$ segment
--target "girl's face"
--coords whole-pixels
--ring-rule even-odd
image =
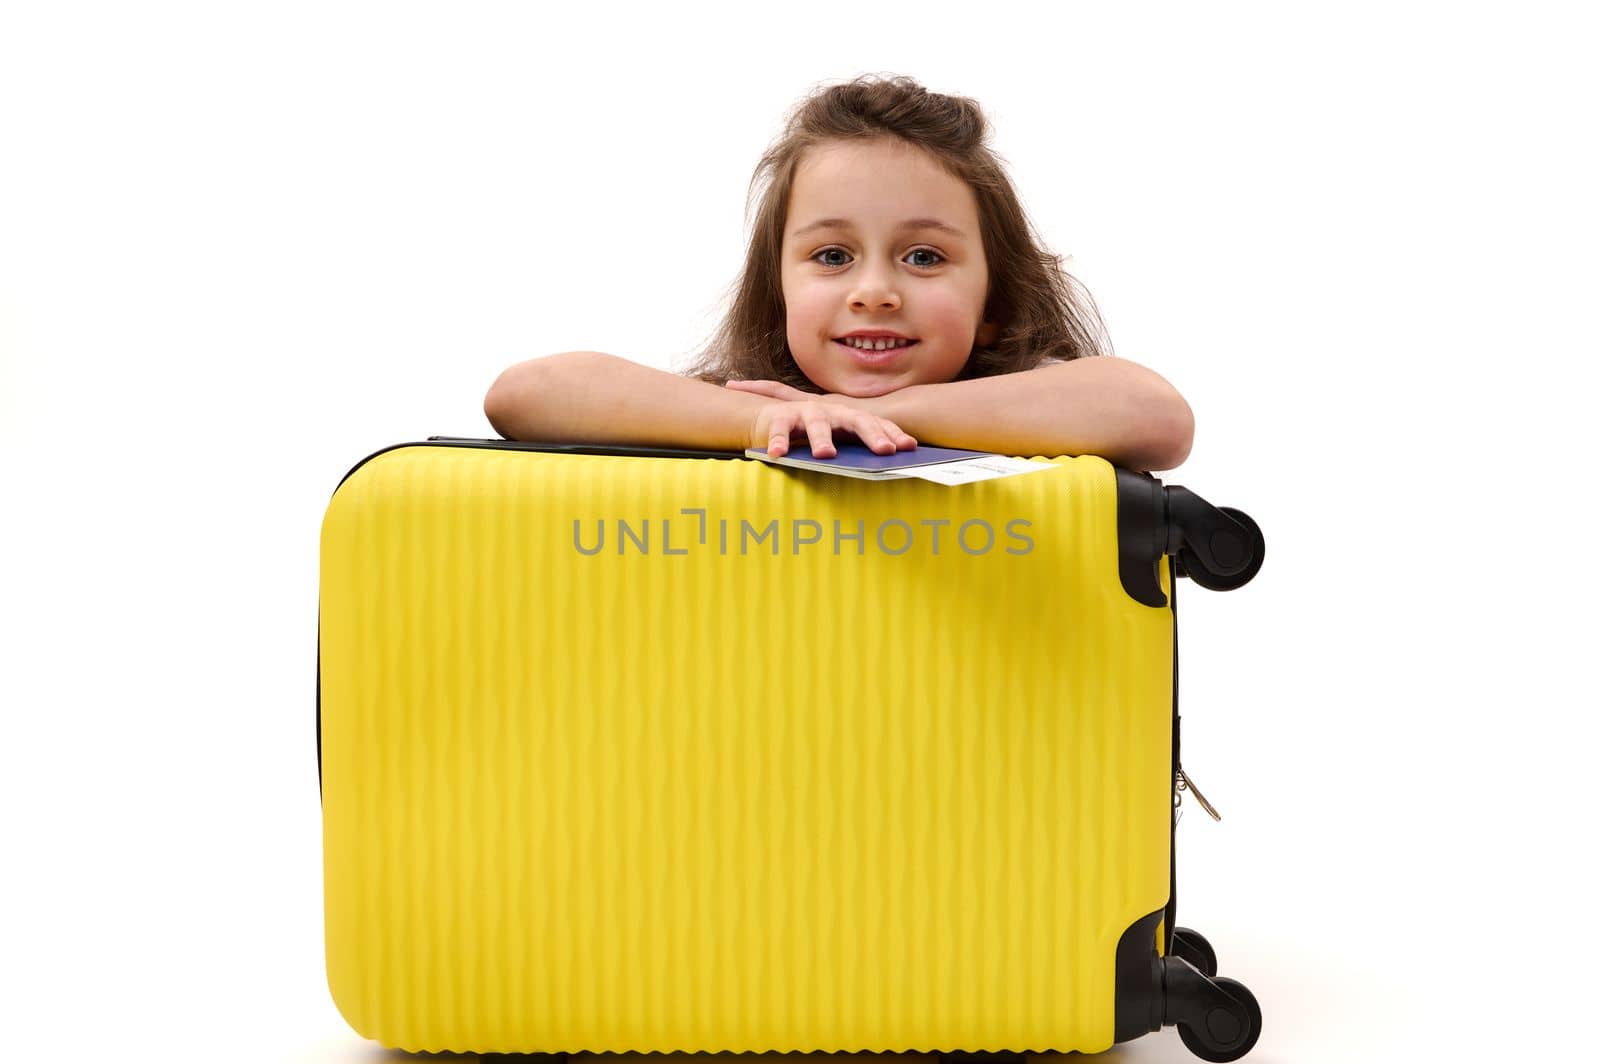
[[[981,321],[989,286],[975,194],[963,181],[945,172],[923,150],[886,136],[863,142],[828,142],[807,152],[797,167],[789,201],[782,253],[781,275],[789,350],[805,375],[825,391],[859,397],[877,396],[915,384],[949,382],[959,375],[975,344],[992,344],[996,326]],[[897,350],[861,351],[840,340],[857,331],[894,334],[916,342]]]

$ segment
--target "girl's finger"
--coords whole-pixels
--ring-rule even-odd
[[[830,421],[825,414],[812,414],[807,416],[805,426],[813,456],[826,458],[835,456],[836,450],[833,444]]]
[[[863,414],[854,420],[853,429],[858,437],[873,452],[879,454],[890,454],[895,452],[896,448],[895,442],[884,429],[882,419],[869,414]]]
[[[898,451],[915,445],[915,442],[890,420],[875,416],[871,420],[875,431],[884,444],[882,448],[874,448],[878,453],[893,454]]]
[[[762,381],[764,394],[786,401],[814,401],[815,397],[780,382],[772,381]]]
[[[893,422],[886,419],[880,419],[887,435],[896,444],[897,450],[912,449],[917,445],[917,441]]]
[[[790,435],[794,427],[795,420],[794,415],[780,411],[773,416],[769,429],[769,440],[767,446],[768,454],[773,457],[783,456],[787,452]]]
[[[897,449],[903,449],[910,445],[914,445],[915,441],[894,423],[886,418],[877,417],[873,419],[875,429],[893,446]]]

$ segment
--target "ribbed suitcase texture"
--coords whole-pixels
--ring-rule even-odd
[[[1119,582],[1116,471],[1099,457],[1049,459],[1050,470],[953,488],[912,480],[870,482],[784,469],[741,458],[663,458],[414,444],[375,454],[338,486],[321,527],[319,705],[328,978],[337,1007],[359,1034],[408,1051],[1102,1051],[1114,1042],[1114,961],[1124,932],[1168,903],[1172,803],[1173,611],[1134,602]]]

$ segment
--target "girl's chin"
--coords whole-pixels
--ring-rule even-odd
[[[902,378],[878,378],[867,380],[844,380],[836,387],[827,390],[854,398],[871,398],[881,396],[898,390],[908,384]]]
[[[843,367],[835,370],[832,376],[834,384],[828,391],[857,398],[870,398],[898,390],[912,383],[915,375],[911,368],[902,366],[891,372],[874,371],[856,367]]]

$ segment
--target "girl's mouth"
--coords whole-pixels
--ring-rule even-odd
[[[842,340],[836,339],[833,342],[847,351],[858,364],[871,367],[882,366],[896,361],[907,351],[919,342],[914,340],[904,344],[879,350],[871,350],[856,347]]]

